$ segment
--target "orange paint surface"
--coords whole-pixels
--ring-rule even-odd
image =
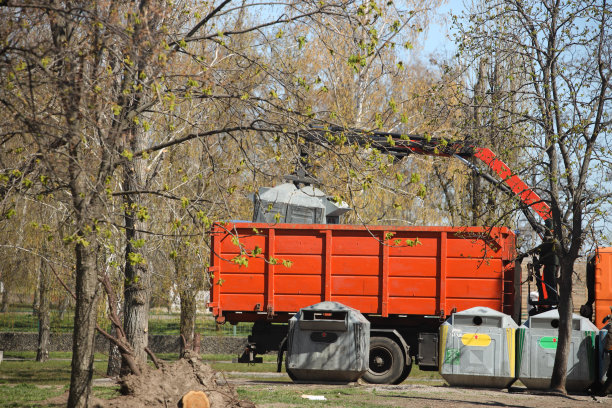
[[[610,309],[612,305],[612,247],[606,248],[597,248],[597,259],[595,269],[595,301],[594,306],[595,322],[598,328],[602,329],[605,325],[602,321],[608,314],[612,313]]]
[[[237,223],[214,227],[212,235],[212,247],[211,270],[213,274],[210,305],[214,315],[222,319],[224,313],[293,313],[306,306],[325,300],[337,301],[359,310],[364,314],[432,316],[450,315],[453,309],[462,310],[475,306],[487,306],[511,315],[514,309],[515,289],[514,275],[515,235],[507,228],[396,227],[386,226],[367,228],[354,225],[314,225]],[[238,265],[237,258],[241,253],[249,265]],[[283,261],[290,261],[291,266],[283,265]]]

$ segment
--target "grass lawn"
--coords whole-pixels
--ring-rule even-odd
[[[5,358],[16,360],[4,360],[0,365],[0,407],[46,407],[36,402],[64,394],[67,390],[70,379],[71,352],[51,352],[49,361],[42,363],[34,362],[36,352],[4,352]],[[237,379],[244,378],[289,384],[292,383],[286,375],[275,377],[258,376],[251,373],[276,373],[276,355],[264,355],[264,364],[251,364],[229,363],[235,355],[221,354],[204,354],[200,357],[218,371],[233,372],[227,377]],[[303,391],[299,392],[282,386],[256,384],[252,386],[238,386],[237,390],[241,398],[248,398],[257,404],[280,403],[307,407],[321,406],[321,401],[310,401],[302,398]],[[353,407],[382,407],[375,401],[380,398],[372,390],[361,387],[331,386],[312,386],[312,394],[323,395],[331,402],[336,401],[346,403]],[[422,382],[431,385],[445,383],[437,372],[423,372],[415,365],[407,382],[413,384]],[[96,352],[94,366],[94,378],[103,378],[106,372],[107,356]],[[111,398],[117,395],[117,387],[95,386],[94,395],[100,398]],[[157,355],[163,360],[172,361],[178,358],[177,352]]]
[[[35,385],[64,385],[69,383],[70,379],[70,360],[50,360],[41,364],[33,360],[13,361],[3,361],[0,365],[0,384],[21,384],[23,383]],[[94,378],[100,378],[104,376],[106,372],[107,364],[106,360],[94,362]]]
[[[68,386],[64,385],[46,385],[46,386],[31,384],[22,383],[11,385],[0,385],[0,407],[13,408],[28,408],[33,407],[40,408],[53,407],[57,408],[57,405],[51,405],[39,403],[42,401],[59,396],[68,391]],[[117,389],[110,387],[98,387],[94,386],[92,389],[94,397],[109,399],[117,395]]]

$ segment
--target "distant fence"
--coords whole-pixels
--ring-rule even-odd
[[[200,352],[204,354],[238,354],[243,351],[247,341],[245,337],[209,336],[203,336],[201,342],[201,347]],[[37,333],[9,333],[5,332],[0,334],[0,350],[7,351],[32,351],[37,350],[37,343],[38,337]],[[178,353],[180,346],[180,340],[179,336],[173,335],[149,335],[149,348],[155,353]],[[68,333],[52,333],[50,337],[49,351],[72,351],[72,334]],[[96,338],[95,352],[108,353],[109,349],[109,343],[107,339],[98,334]]]
[[[17,307],[9,307],[8,311],[0,314],[0,332],[38,332],[38,318],[31,308],[21,306]],[[228,324],[216,325],[212,316],[205,314],[198,314],[196,320],[196,331],[204,336],[215,336],[246,337],[251,333],[252,323],[241,323],[235,326]],[[163,313],[155,312],[150,314],[149,321],[149,333],[153,335],[180,335],[180,315],[176,313]],[[56,334],[72,332],[73,327],[74,310],[67,310],[62,314],[57,310],[50,310],[51,332]],[[110,330],[110,324],[106,321],[100,321],[100,326]]]

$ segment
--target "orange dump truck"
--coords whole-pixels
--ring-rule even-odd
[[[325,224],[276,224],[236,223],[215,226],[212,233],[211,290],[210,307],[218,322],[255,322],[243,361],[256,361],[255,354],[283,349],[282,342],[287,333],[287,320],[301,308],[323,301],[336,301],[360,311],[371,323],[370,344],[370,368],[363,379],[377,383],[399,383],[408,376],[413,359],[423,369],[437,369],[437,336],[439,325],[453,312],[477,306],[486,306],[512,316],[518,321],[521,312],[520,281],[520,266],[515,264],[515,234],[507,228],[395,227],[388,226],[372,227]]]
[[[597,249],[593,258],[594,272],[594,277],[593,281],[587,283],[587,289],[589,293],[589,297],[593,300],[594,305],[593,312],[594,322],[598,328],[602,328],[607,324],[603,322],[607,316],[612,313],[612,247]],[[588,273],[588,265],[587,267],[587,275]]]

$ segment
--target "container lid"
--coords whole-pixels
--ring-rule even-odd
[[[453,313],[451,317],[447,321],[450,325],[459,326],[486,327],[509,328],[518,328],[518,326],[510,316],[496,310],[486,307],[474,307],[460,312]]]
[[[329,301],[325,301],[303,308],[289,320],[294,321],[301,321],[305,320],[316,321],[336,321],[341,320],[347,322],[358,322],[369,325],[369,321],[357,310],[338,302]]]
[[[298,206],[310,208],[325,208],[320,199],[313,195],[308,195],[303,191],[299,190],[292,183],[284,183],[268,189],[265,191],[260,193],[259,198],[262,202],[287,203]]]
[[[559,313],[557,309],[552,309],[552,310],[532,316],[523,324],[523,327],[535,329],[552,329],[557,330],[559,323]],[[572,314],[572,330],[581,331],[598,331],[597,327],[588,319],[576,314]]]

